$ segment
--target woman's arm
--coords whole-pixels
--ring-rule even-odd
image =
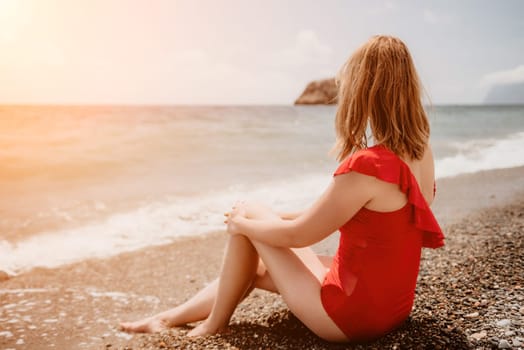
[[[317,242],[334,232],[345,223],[373,197],[376,186],[376,178],[355,172],[351,172],[343,175],[336,176],[323,195],[316,201],[314,205],[299,216],[290,220],[275,217],[274,219],[260,220],[245,218],[242,213],[246,211],[240,203],[232,212],[228,220],[228,232],[234,234],[244,234],[249,238],[275,246],[286,247],[305,247]]]
[[[421,191],[426,201],[429,206],[431,205],[434,199],[435,193],[435,175],[434,160],[431,148],[429,144],[428,144],[423,157],[421,161],[420,172],[420,176],[421,181],[419,185]]]

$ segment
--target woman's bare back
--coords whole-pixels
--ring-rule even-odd
[[[399,189],[398,185],[376,179],[377,195],[364,205],[367,209],[379,212],[390,212],[400,209],[407,204],[407,200],[406,195]],[[422,193],[428,204],[432,204],[434,193],[433,194],[434,184],[434,170],[432,150],[428,145],[422,159],[418,160],[406,160],[401,158],[408,166],[416,179]]]

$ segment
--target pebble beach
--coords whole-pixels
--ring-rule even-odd
[[[219,268],[226,236],[222,231],[200,237],[183,239],[172,244],[149,248],[104,259],[92,259],[53,269],[37,268],[17,276],[5,277],[0,284],[0,348],[7,349],[523,349],[524,342],[524,167],[474,173],[440,180],[434,210],[446,234],[446,246],[439,250],[424,249],[412,315],[404,324],[381,339],[365,344],[332,344],[322,341],[310,332],[290,313],[278,295],[256,291],[239,306],[233,317],[229,333],[194,339],[184,337],[192,325],[150,335],[131,335],[119,331],[117,322],[145,317],[182,302],[215,277]],[[321,252],[332,252],[336,247],[336,235],[314,248]]]

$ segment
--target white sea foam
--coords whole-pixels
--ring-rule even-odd
[[[0,295],[5,294],[15,294],[34,293],[44,293],[53,292],[57,290],[57,289],[34,288],[28,288],[26,289],[0,289]]]
[[[452,156],[437,160],[435,172],[437,178],[449,177],[461,174],[477,172],[484,170],[515,167],[524,165],[524,132],[520,132],[511,135],[504,139],[492,140],[471,140],[463,144],[457,145],[459,152]]]
[[[38,266],[53,267],[89,258],[99,258],[115,255],[122,252],[135,250],[148,246],[160,245],[172,242],[179,237],[190,235],[196,235],[224,229],[224,212],[229,210],[234,202],[242,199],[255,200],[266,204],[278,210],[300,210],[310,204],[323,190],[329,182],[329,176],[324,175],[310,175],[285,182],[263,184],[249,190],[243,186],[237,186],[226,191],[188,198],[176,198],[156,203],[125,213],[117,213],[102,221],[76,228],[44,233],[30,237],[15,244],[7,241],[0,241],[0,269],[13,274]]]

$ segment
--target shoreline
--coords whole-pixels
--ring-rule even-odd
[[[524,188],[524,166],[510,168],[485,170],[474,173],[461,174],[453,177],[437,179],[437,195],[432,207],[434,213],[442,227],[449,223],[457,220],[471,212],[494,205],[501,205],[508,201],[513,194]],[[74,224],[69,222],[61,226],[59,231],[67,235],[60,236],[51,231],[17,240],[8,240],[6,247],[12,246],[3,250],[5,254],[9,255],[10,249],[14,249],[18,244],[25,249],[31,249],[38,252],[40,241],[46,237],[55,242],[51,247],[58,247],[76,242],[75,236],[70,235],[71,229],[79,231],[84,229],[92,231],[83,235],[101,242],[97,245],[92,245],[86,240],[88,254],[77,249],[76,253],[83,255],[76,259],[72,252],[60,255],[64,260],[60,262],[60,258],[48,256],[46,261],[41,266],[48,268],[58,268],[62,266],[77,263],[81,261],[96,258],[108,259],[126,252],[138,252],[143,249],[157,245],[175,244],[181,240],[190,239],[220,232],[218,227],[213,231],[197,234],[188,234],[182,230],[172,234],[178,233],[178,237],[156,244],[149,242],[149,246],[142,245],[130,249],[114,246],[119,252],[113,253],[112,246],[104,243],[104,236],[93,231],[96,227],[101,221],[76,218]],[[323,242],[318,243],[313,247],[321,254],[334,254],[333,248],[338,244],[338,233]],[[8,275],[14,276],[29,272],[33,268],[30,260],[26,261],[31,267],[13,270],[9,268],[9,258],[4,262],[4,268],[0,267],[0,282]],[[113,216],[131,216],[133,211],[126,210],[113,213],[105,212],[99,213],[97,208],[93,208],[97,215],[105,220]],[[490,187],[481,191],[470,191],[468,186],[472,183],[475,188],[482,188],[483,182],[490,182]],[[31,259],[30,255],[19,259]],[[127,206],[136,210],[141,207]],[[292,210],[298,210],[304,208],[293,208]],[[450,192],[447,187],[453,188]],[[497,178],[503,180],[497,182]],[[125,230],[122,226],[119,230]],[[451,206],[446,205],[453,202]]]
[[[289,348],[299,348],[301,341],[311,342],[318,348],[342,348],[321,342],[310,334],[289,314],[279,297],[263,292],[256,292],[242,303],[233,318],[234,331],[231,335],[210,337],[200,340],[183,340],[184,329],[175,329],[164,334],[130,336],[117,330],[118,321],[144,317],[182,302],[215,277],[218,272],[226,236],[222,231],[199,237],[187,237],[165,246],[150,247],[104,259],[91,259],[53,269],[37,268],[0,283],[0,347],[8,349],[37,348],[68,348],[91,349],[128,347],[133,349],[183,346],[197,348],[204,346],[247,348],[248,345],[273,347],[287,343]],[[485,254],[495,250],[502,256],[509,252],[496,250],[501,245],[507,244],[511,237],[522,242],[524,206],[524,167],[485,171],[437,180],[437,196],[433,206],[434,211],[446,234],[446,247],[441,250],[424,250],[415,307],[409,321],[397,331],[368,346],[382,348],[391,348],[394,344],[421,345],[412,338],[434,328],[438,329],[437,340],[444,334],[451,341],[458,342],[457,349],[469,346],[492,346],[496,339],[511,342],[524,335],[523,325],[511,314],[505,318],[496,319],[488,312],[475,311],[486,305],[471,306],[491,298],[482,298],[480,293],[476,302],[468,301],[472,294],[455,296],[446,291],[461,289],[457,286],[472,262],[486,265],[485,270],[491,270],[491,257]],[[498,282],[492,296],[496,305],[506,302],[506,296],[522,294],[522,289],[507,289],[516,286],[524,287],[524,282],[513,280],[523,275],[521,260],[517,260],[514,277],[503,275],[514,283]],[[470,302],[471,312],[456,317],[450,325],[450,306],[460,309],[456,304],[457,300]],[[337,234],[315,246],[317,253],[328,253],[336,248]],[[524,318],[524,300],[516,300],[512,304],[518,304],[517,312]],[[510,319],[510,325],[496,328],[497,321]],[[470,323],[489,324],[486,329],[470,327]],[[514,255],[523,253],[521,244],[513,250]],[[430,292],[434,287],[440,294],[432,298]],[[484,249],[485,244],[492,244],[493,250]],[[501,328],[502,334],[490,334]],[[249,343],[242,346],[240,337]],[[476,312],[480,315],[466,317]],[[483,316],[490,321],[483,323]]]

